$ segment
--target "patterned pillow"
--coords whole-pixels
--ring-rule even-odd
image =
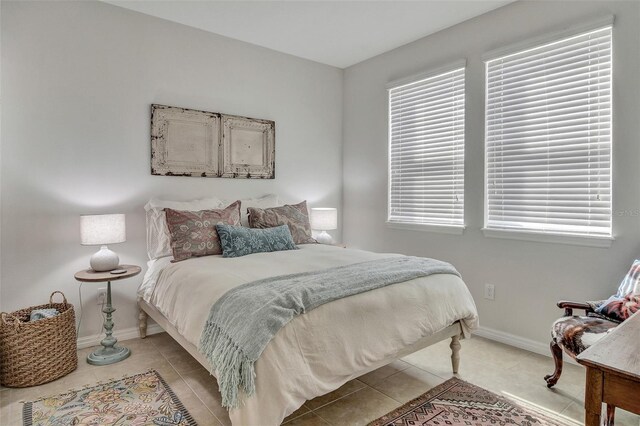
[[[640,293],[640,260],[635,260],[632,265],[630,269],[621,283],[619,287],[618,291],[616,295],[621,298],[630,293],[635,294]]]
[[[218,209],[222,208],[228,204],[216,198],[212,198],[187,201],[176,201],[162,200],[153,198],[145,205],[147,229],[147,250],[149,259],[157,259],[166,256],[172,256],[171,242],[166,220],[165,208],[170,208],[175,210],[192,211],[196,211],[208,209]]]
[[[293,241],[289,228],[285,225],[264,229],[255,229],[238,226],[233,226],[222,224],[216,225],[223,251],[223,257],[239,257],[254,253],[293,250],[297,249]]]
[[[170,234],[171,246],[174,258],[173,263],[193,257],[222,254],[222,249],[216,227],[218,223],[233,225],[240,225],[240,201],[236,201],[224,209],[217,210],[183,211],[165,208],[168,229]]]
[[[316,243],[312,236],[306,200],[298,204],[292,205],[286,205],[278,207],[262,209],[258,208],[248,208],[249,218],[249,224],[251,228],[270,228],[282,225],[287,225],[296,244]]]
[[[636,294],[628,294],[623,298],[611,297],[606,303],[599,307],[597,312],[607,317],[621,322],[627,319],[639,310],[640,310],[640,295]]]

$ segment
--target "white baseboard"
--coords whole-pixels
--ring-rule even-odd
[[[495,341],[518,348],[549,357],[552,357],[548,343],[543,343],[508,333],[501,331],[485,327],[480,327],[472,333],[473,334],[487,339]],[[575,365],[579,364],[569,356],[564,356],[562,360]]]
[[[104,333],[81,337],[77,339],[77,345],[78,349],[81,349],[94,346],[99,345],[101,340],[104,338]],[[118,339],[118,341],[123,341],[139,337],[139,327],[131,327],[124,329],[116,329],[114,334]],[[153,323],[148,325],[147,330],[147,335],[150,335],[160,333],[165,331],[157,324]]]

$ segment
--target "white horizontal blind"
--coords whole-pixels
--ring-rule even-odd
[[[464,188],[464,168],[465,68],[459,68],[454,70],[389,89],[389,211],[388,222],[395,223],[463,226]]]
[[[486,126],[486,228],[588,236],[611,236],[611,164],[612,28],[609,26],[492,60],[487,61]]]

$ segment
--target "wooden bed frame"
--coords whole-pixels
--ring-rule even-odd
[[[147,330],[147,319],[150,317],[207,370],[212,371],[208,361],[198,350],[196,346],[187,341],[167,319],[163,314],[154,307],[142,299],[138,299],[138,304],[140,309],[139,316],[139,330],[141,338],[145,338]],[[460,339],[462,336],[462,328],[460,322],[456,322],[442,330],[432,335],[424,337],[414,344],[397,353],[394,358],[397,359],[403,357],[432,345],[448,338],[451,338],[450,347],[452,351],[451,360],[453,373],[457,375],[460,359]],[[392,360],[384,360],[383,362],[374,365],[360,374],[362,375],[388,364]]]

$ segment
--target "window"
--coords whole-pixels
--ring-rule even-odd
[[[464,169],[465,71],[464,66],[446,72],[389,86],[389,189],[388,220],[389,224],[431,225],[437,227],[458,227],[461,233],[464,225]]]
[[[612,27],[602,28],[487,61],[486,122],[486,205],[485,226],[487,230],[518,230],[536,234],[555,234],[583,237],[611,237],[611,167]]]

